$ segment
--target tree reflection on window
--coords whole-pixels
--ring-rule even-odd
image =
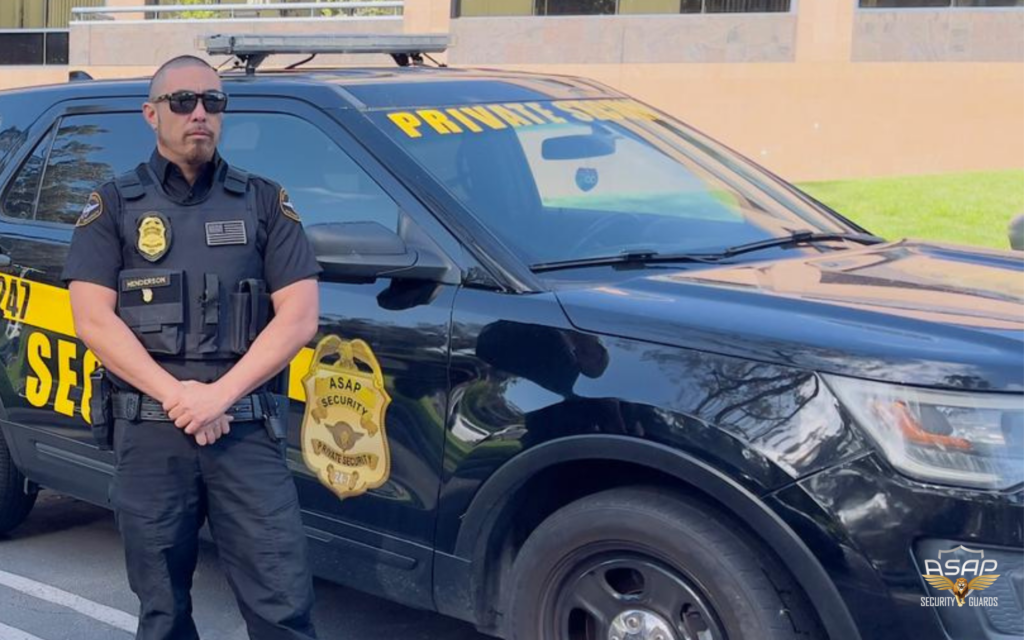
[[[36,210],[35,220],[69,224],[74,223],[92,191],[97,190],[99,186],[147,159],[153,142],[152,134],[145,126],[141,115],[134,113],[68,117],[63,120],[49,155]]]

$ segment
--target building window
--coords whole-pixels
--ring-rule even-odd
[[[0,32],[0,65],[68,65],[68,30],[43,30],[21,29],[14,31]]]
[[[962,7],[1024,7],[1024,0],[859,0],[859,7],[864,8],[939,8]]]
[[[455,17],[493,16],[620,15],[657,14],[737,13],[789,12],[792,0],[455,0]],[[986,0],[971,0],[979,3]]]
[[[105,0],[0,0],[0,30],[21,29],[67,29],[71,16],[71,9],[77,7],[95,7],[104,6]]]
[[[101,6],[105,0],[0,0],[0,65],[68,65],[68,30],[72,7]]]

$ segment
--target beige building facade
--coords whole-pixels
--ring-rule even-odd
[[[633,95],[710,134],[786,178],[800,181],[1024,168],[1024,7],[861,8],[872,0],[785,0],[766,13],[679,13],[680,0],[613,0],[615,15],[533,15],[544,0],[407,0],[400,9],[362,18],[282,19],[243,13],[233,18],[205,20],[145,20],[142,14],[110,14],[106,20],[71,21],[67,66],[0,67],[0,88],[66,80],[69,69],[85,69],[97,78],[146,75],[170,55],[195,52],[196,37],[212,33],[300,32],[449,33],[452,43],[445,60],[451,65],[502,68],[586,76]],[[139,6],[143,0],[107,0],[106,8]]]

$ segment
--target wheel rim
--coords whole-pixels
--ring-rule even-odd
[[[562,573],[563,578],[553,582],[544,598],[549,637],[558,640],[728,640],[719,619],[704,593],[679,570],[646,555],[626,553],[606,553],[579,560]]]

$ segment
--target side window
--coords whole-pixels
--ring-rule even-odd
[[[2,208],[3,214],[9,217],[24,219],[32,219],[36,200],[45,163],[53,138],[54,129],[51,129],[42,139],[22,166],[14,178],[11,185],[3,199]]]
[[[374,221],[397,232],[399,216],[398,206],[368,174],[364,171],[332,140],[316,126],[298,117],[286,114],[236,112],[225,115],[220,152],[229,163],[280,183],[287,191],[306,225],[329,222]]]
[[[74,224],[90,193],[115,176],[130,169],[147,158],[154,143],[152,131],[147,127],[140,113],[118,113],[69,116],[62,119],[51,148],[43,177],[35,219],[44,221]]]

